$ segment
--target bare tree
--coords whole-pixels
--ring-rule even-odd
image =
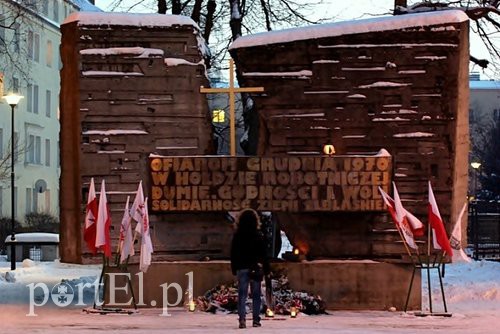
[[[481,38],[491,57],[491,62],[485,59],[480,59],[471,54],[470,59],[472,62],[483,68],[489,67],[490,63],[496,72],[500,69],[500,49],[495,43],[495,38],[500,32],[500,0],[452,0],[430,1],[431,0],[419,1],[395,0],[394,12],[396,15],[419,12],[458,9],[464,11],[471,20],[471,30]]]
[[[12,161],[11,138],[6,146],[0,149],[0,153],[3,151],[3,155],[0,155],[0,185],[6,185],[10,182]],[[22,157],[27,151],[28,147],[21,142],[16,135],[14,138],[14,148],[15,152],[14,159],[15,163],[19,163],[19,157]]]
[[[222,60],[227,57],[227,48],[232,41],[241,35],[253,33],[258,31],[299,26],[306,24],[318,23],[326,19],[312,20],[307,17],[317,5],[321,4],[324,0],[314,0],[305,4],[296,0],[138,0],[127,6],[123,0],[114,0],[110,7],[114,10],[134,11],[140,6],[148,6],[159,13],[168,13],[189,16],[199,25],[204,38],[211,47],[212,55],[211,64],[223,64]]]
[[[27,32],[33,24],[29,19],[26,8],[34,9],[34,3],[29,6],[12,1],[6,1],[0,7],[0,73],[5,73],[12,77],[16,76],[18,80],[22,80],[26,82],[30,81],[31,75],[30,76],[31,62],[29,61],[30,55],[27,46],[23,41],[28,40]],[[11,85],[5,88],[9,90],[15,90],[19,88],[13,86],[13,81],[11,80]]]

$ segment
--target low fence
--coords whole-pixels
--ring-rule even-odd
[[[472,257],[476,260],[481,259],[500,260],[500,202],[494,202],[474,201],[469,204],[468,244],[468,248],[472,251]]]

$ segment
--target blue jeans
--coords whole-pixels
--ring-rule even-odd
[[[238,287],[238,310],[239,320],[245,320],[246,316],[246,301],[248,294],[248,287],[250,282],[253,310],[253,322],[260,322],[261,296],[261,282],[259,281],[250,280],[249,275],[249,269],[242,269],[237,271]]]

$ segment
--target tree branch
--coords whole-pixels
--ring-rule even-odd
[[[208,46],[209,42],[210,35],[212,31],[214,20],[214,16],[216,9],[216,1],[214,0],[208,0],[207,7],[207,12],[205,20],[205,26],[203,36]]]
[[[262,9],[265,17],[267,31],[271,31],[272,30],[271,25],[268,8],[265,0],[260,0],[261,6]]]
[[[200,23],[201,10],[203,2],[203,0],[195,0],[195,3],[193,7],[191,17],[196,23]],[[191,0],[189,0],[185,2],[185,5],[187,5],[187,3]]]
[[[470,56],[470,61],[478,65],[484,69],[486,69],[488,67],[489,63],[489,61],[485,59],[479,59],[471,55]]]

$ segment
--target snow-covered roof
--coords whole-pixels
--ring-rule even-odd
[[[81,11],[94,12],[102,12],[102,10],[89,2],[88,0],[71,0],[75,5],[79,7]]]
[[[106,25],[107,26],[127,26],[150,27],[168,27],[177,25],[184,26],[193,26],[196,30],[200,30],[198,26],[190,17],[178,15],[150,14],[99,12],[75,12],[70,15],[64,20],[63,24],[65,24],[77,21],[79,25],[94,26]]]
[[[301,40],[323,38],[351,34],[355,34],[379,31],[383,31],[396,30],[415,27],[436,25],[443,24],[460,23],[468,20],[467,16],[463,11],[457,10],[447,10],[445,11],[439,11],[422,13],[391,16],[382,16],[374,18],[358,20],[338,22],[318,25],[259,33],[240,37],[230,45],[230,49],[235,49],[254,46],[289,42]]]
[[[34,243],[41,242],[49,242],[58,243],[59,241],[59,234],[53,233],[46,233],[39,232],[35,233],[19,233],[15,235],[16,242]],[[9,234],[5,240],[6,243],[10,243],[10,239],[11,237]]]
[[[470,89],[479,90],[500,90],[500,81],[495,81],[478,80],[474,81],[470,81],[469,84]]]

